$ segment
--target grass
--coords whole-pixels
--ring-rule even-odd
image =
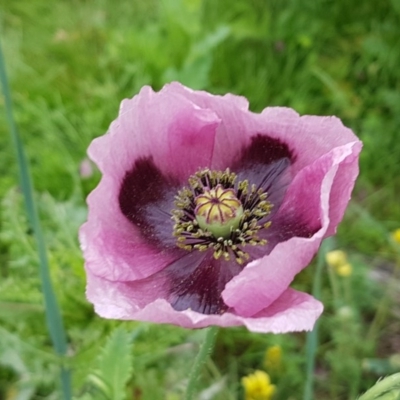
[[[123,328],[132,335],[126,345],[132,356],[133,371],[126,382],[126,398],[145,400],[182,399],[188,368],[203,337],[202,331],[187,331],[175,327],[101,320],[93,312],[84,295],[85,279],[76,231],[85,218],[85,197],[98,181],[98,172],[89,178],[79,176],[79,168],[91,139],[104,133],[117,114],[120,100],[134,95],[146,83],[158,88],[171,79],[215,93],[229,92],[246,96],[253,110],[258,111],[269,105],[289,106],[304,114],[337,115],[364,141],[360,176],[350,206],[336,238],[336,246],[347,251],[354,273],[346,279],[324,270],[321,294],[326,310],[320,321],[315,376],[314,399],[354,399],[373,384],[379,376],[397,370],[391,365],[379,370],[379,359],[388,360],[400,351],[397,335],[400,329],[398,310],[400,251],[390,239],[390,232],[400,226],[400,140],[400,82],[398,78],[400,19],[400,4],[398,0],[370,2],[316,0],[312,2],[262,0],[162,0],[110,2],[105,0],[15,1],[0,0],[0,30],[13,96],[15,116],[27,153],[36,190],[35,195],[48,249],[50,270],[67,331],[75,399],[104,399],[101,379],[96,379],[100,349],[112,347],[113,334]],[[4,113],[0,113],[0,399],[59,399],[58,362],[52,351],[45,322],[35,246],[17,183],[17,165],[8,133]],[[241,328],[219,331],[214,356],[206,366],[200,384],[204,389],[218,383],[215,399],[239,399],[243,397],[240,378],[253,370],[263,368],[264,352],[268,346],[279,344],[283,350],[282,371],[269,371],[278,389],[276,399],[300,399],[305,383],[305,334],[279,335],[254,335]],[[315,268],[313,264],[296,279],[295,286],[311,292]]]

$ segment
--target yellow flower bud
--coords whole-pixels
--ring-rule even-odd
[[[326,254],[326,261],[329,266],[336,272],[336,274],[342,277],[349,277],[352,273],[352,266],[347,259],[347,255],[344,251],[340,250],[334,250]]]
[[[346,263],[346,264],[341,265],[336,268],[336,272],[339,276],[344,277],[349,277],[352,273],[352,266],[350,263]]]
[[[345,252],[341,250],[335,250],[328,252],[326,255],[326,260],[327,264],[331,267],[336,268],[339,266],[347,263],[347,256]]]
[[[270,371],[279,371],[281,367],[282,361],[282,350],[281,346],[277,345],[275,345],[268,348],[265,354],[265,367]]]

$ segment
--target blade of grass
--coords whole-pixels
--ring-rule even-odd
[[[316,354],[318,345],[318,331],[319,321],[317,321],[312,331],[307,333],[306,348],[306,380],[303,397],[303,400],[313,400],[314,398],[313,390],[314,382],[314,374]],[[321,295],[321,287],[322,273],[325,262],[325,254],[333,248],[333,239],[326,239],[322,244],[318,253],[316,270],[313,285],[313,295],[316,299],[320,299]]]
[[[33,193],[33,186],[31,181],[28,162],[25,153],[23,145],[13,115],[11,95],[7,77],[1,42],[0,44],[0,78],[3,91],[6,115],[13,144],[16,152],[20,178],[21,187],[27,212],[28,220],[33,232],[37,246],[39,261],[39,270],[44,300],[47,326],[50,334],[55,352],[61,356],[65,356],[67,349],[66,336],[61,315],[54,292],[50,276],[45,243],[37,211]],[[63,395],[65,400],[70,400],[72,396],[71,389],[71,380],[70,371],[61,365],[61,379]]]
[[[186,389],[185,400],[192,400],[195,396],[196,386],[201,370],[205,363],[207,358],[213,349],[218,331],[218,327],[214,326],[208,328],[206,334],[205,339],[194,361],[191,371],[189,375],[189,379],[188,384]]]

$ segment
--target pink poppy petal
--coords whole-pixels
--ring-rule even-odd
[[[221,315],[206,315],[189,310],[179,311],[174,310],[169,303],[162,298],[154,299],[154,294],[149,286],[148,291],[140,293],[143,297],[142,302],[148,304],[142,308],[133,301],[128,287],[122,283],[111,282],[88,273],[87,297],[95,306],[96,313],[105,318],[115,319],[136,320],[159,323],[170,323],[187,328],[201,328],[213,325],[224,327],[245,325],[250,331],[268,333],[282,333],[294,331],[311,330],[316,320],[322,312],[322,304],[311,296],[288,288],[270,307],[260,311],[257,315],[248,318],[228,312]]]
[[[221,120],[221,122],[217,129],[213,158],[210,166],[214,169],[223,170],[230,166],[240,154],[242,148],[249,144],[250,137],[256,134],[259,126],[256,115],[248,111],[248,101],[244,97],[228,94],[223,96],[213,95],[203,91],[194,91],[185,87],[175,82],[166,86],[166,90],[178,92],[203,109],[212,109]]]
[[[178,82],[173,82],[164,86],[163,90],[170,91],[180,94],[201,108],[214,110],[219,108],[223,104],[227,104],[235,109],[239,109],[243,111],[248,111],[249,103],[245,97],[231,94],[229,93],[222,96],[218,95],[214,95],[209,93],[205,91],[197,90],[193,90],[189,88],[184,86]]]
[[[277,334],[298,331],[308,331],[312,330],[316,321],[323,312],[323,304],[310,295],[288,288],[271,305],[250,318],[243,319],[243,323],[250,331],[262,333],[266,333],[266,324],[269,332]]]
[[[110,280],[131,280],[142,279],[159,271],[171,262],[173,257],[159,249],[154,248],[144,240],[138,228],[128,221],[121,211],[118,202],[118,197],[121,184],[120,180],[108,175],[104,174],[100,183],[89,195],[87,201],[89,208],[88,220],[81,228],[79,234],[82,248],[86,262],[86,268],[90,269],[96,274]]]
[[[279,231],[280,216],[284,217],[288,215],[297,216],[299,223],[306,223],[313,228],[313,224],[320,223],[320,228],[311,238],[294,237],[284,242],[277,244],[270,254],[250,263],[244,270],[227,284],[222,294],[225,302],[239,314],[246,316],[250,316],[265,308],[281,295],[292,281],[295,275],[308,265],[317,251],[322,240],[325,236],[330,223],[329,218],[329,203],[333,184],[337,175],[339,165],[349,157],[353,157],[352,149],[354,144],[349,144],[333,150],[297,174],[287,192],[283,204],[273,222],[274,229]],[[351,181],[348,185],[353,185],[355,181]]]
[[[86,269],[92,271],[97,275],[111,281],[119,281],[143,279],[161,270],[174,260],[173,256],[167,255],[160,250],[156,250],[152,247],[142,241],[137,233],[132,228],[131,233],[121,231],[117,228],[106,229],[101,224],[97,225],[88,222],[80,228],[80,235],[81,247],[86,261],[85,265]]]
[[[329,206],[329,217],[330,223],[325,236],[335,235],[337,227],[344,215],[347,206],[350,199],[354,184],[359,173],[358,160],[362,147],[362,143],[358,141],[353,144],[351,149],[352,153],[340,164],[332,187]]]
[[[320,157],[330,151],[331,149],[355,142],[359,142],[359,140],[349,128],[345,127],[339,119],[333,116],[329,117],[309,116],[300,116],[292,109],[280,107],[268,107],[260,114],[259,119],[261,130],[260,132],[274,138],[281,140],[289,145],[290,148],[295,150],[296,161],[293,167],[295,173],[299,171],[306,166],[311,164]]]
[[[209,165],[213,154],[215,134],[220,120],[214,111],[209,109],[202,109],[178,94],[167,91],[161,91],[155,94],[150,87],[144,87],[139,94],[132,99],[127,99],[122,102],[118,119],[111,124],[108,134],[94,140],[89,148],[88,152],[91,159],[96,162],[102,172],[112,174],[115,179],[122,179],[126,171],[131,169],[135,160],[139,158],[152,157],[157,166],[166,174],[181,181],[186,180],[188,176],[201,167]],[[175,156],[180,153],[180,157]]]

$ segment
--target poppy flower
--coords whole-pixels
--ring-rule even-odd
[[[118,118],[112,123],[107,134],[94,140],[87,153],[100,169],[103,178],[88,198],[88,220],[80,229],[80,240],[84,255],[87,278],[87,296],[99,315],[108,318],[170,323],[189,328],[198,328],[212,325],[229,326],[244,325],[251,331],[276,333],[311,329],[322,310],[321,303],[308,294],[297,291],[289,287],[296,274],[309,264],[324,238],[335,233],[338,224],[342,218],[358,173],[358,158],[362,142],[335,117],[301,116],[291,109],[278,107],[267,108],[260,113],[249,112],[246,98],[232,95],[217,96],[201,91],[194,91],[176,83],[170,83],[157,93],[145,86],[135,98],[122,101]]]

